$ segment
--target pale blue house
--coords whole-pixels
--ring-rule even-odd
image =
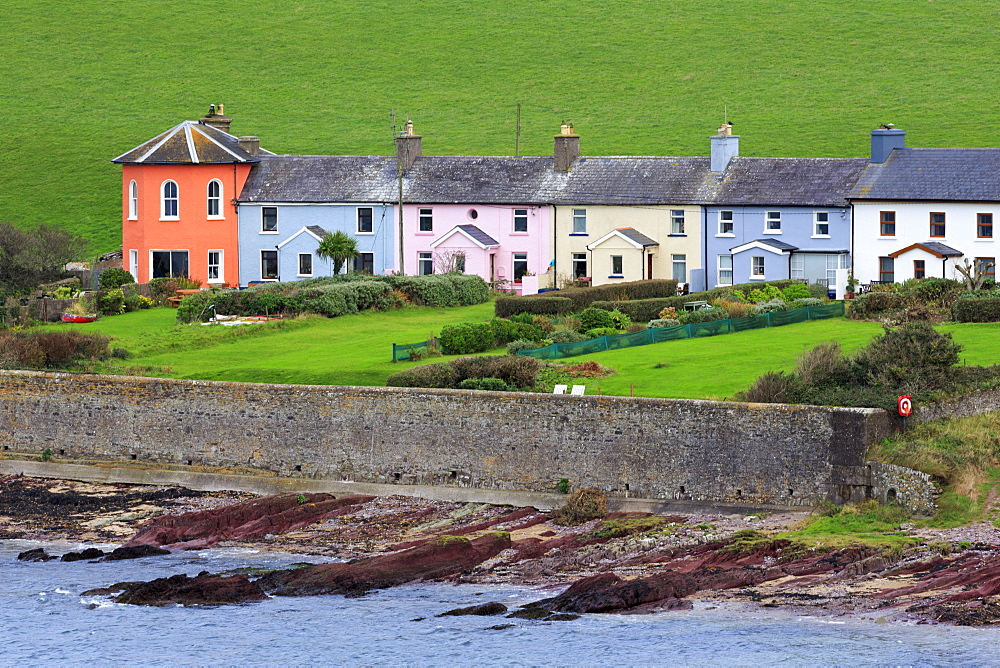
[[[395,157],[368,156],[263,156],[249,177],[239,199],[239,273],[241,286],[264,281],[293,281],[332,275],[332,264],[317,254],[318,243],[326,234],[342,230],[357,242],[358,257],[341,270],[383,274],[396,269],[396,229],[392,187],[396,173]]]
[[[713,194],[707,198],[703,213],[704,262],[708,288],[752,282],[785,279],[799,279],[831,286],[835,284],[836,270],[850,267],[851,229],[851,211],[847,197],[867,163],[866,159],[782,158],[758,158],[732,157],[727,163]]]

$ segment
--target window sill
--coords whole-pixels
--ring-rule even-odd
[[[355,234],[358,236],[374,236],[375,233],[372,231],[367,232],[357,231]]]
[[[312,274],[296,274],[297,279],[298,278],[311,278],[315,276]]]
[[[669,237],[687,237],[688,235],[684,233],[672,233],[667,235]]]
[[[733,233],[717,233],[714,237],[721,238],[735,238],[736,235]]]
[[[762,276],[751,276],[748,281],[767,281],[766,277]]]
[[[813,235],[809,238],[816,239],[829,239],[832,237],[829,235]]]
[[[435,232],[431,231],[418,231],[414,233],[419,236],[433,236]]]
[[[762,234],[769,235],[778,235],[782,234],[782,230],[765,230]]]
[[[991,243],[995,240],[994,239],[993,237],[977,237],[975,241],[980,242],[984,242]]]
[[[888,240],[892,240],[894,241],[898,238],[894,235],[890,236],[886,235],[880,235],[879,239]]]
[[[205,282],[209,283],[207,284],[215,285],[224,284],[226,280],[222,279],[211,279]]]
[[[515,231],[510,233],[510,236],[519,236],[521,237],[530,236],[530,233],[526,232],[519,232]]]
[[[569,236],[584,236],[582,237],[589,236],[589,234],[587,233],[570,233]]]
[[[226,220],[226,216],[209,216],[208,215],[207,220]]]
[[[175,216],[176,217],[163,217],[159,218],[160,221],[167,222],[176,222],[180,220],[180,218]]]
[[[132,221],[137,221],[139,217],[135,216],[130,216],[125,220]]]
[[[276,235],[280,233],[276,230],[272,231],[265,231],[261,230],[260,234],[271,235]]]
[[[608,278],[611,279],[624,279],[624,275],[622,274],[615,274],[613,275],[609,275]]]
[[[281,279],[277,278],[262,278],[258,280],[261,282],[277,282]]]

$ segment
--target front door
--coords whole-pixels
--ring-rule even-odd
[[[647,255],[647,271],[646,280],[653,278],[653,255]]]

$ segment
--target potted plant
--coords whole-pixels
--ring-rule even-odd
[[[851,272],[848,276],[844,297],[846,299],[853,299],[855,295],[855,291],[858,284],[858,281],[854,275]]]

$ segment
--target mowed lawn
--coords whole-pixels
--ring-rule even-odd
[[[434,357],[416,362],[391,362],[391,344],[420,342],[446,325],[463,322],[484,322],[493,316],[492,303],[468,307],[448,308],[415,307],[385,313],[371,312],[331,319],[319,318],[295,319],[276,324],[235,327],[176,325],[175,311],[161,308],[106,318],[89,325],[52,325],[103,333],[116,338],[112,345],[128,349],[132,356],[111,371],[180,378],[255,382],[348,385],[383,385],[390,374],[415,365],[449,360],[452,356]],[[820,342],[837,341],[850,353],[881,332],[881,325],[838,318],[718,336],[667,342],[557,360],[568,365],[593,360],[616,370],[614,376],[585,380],[588,394],[710,399],[725,399],[748,386],[761,372],[793,369],[797,356]],[[950,324],[942,327],[964,346],[963,362],[983,366],[1000,363],[1000,324]],[[488,354],[503,354],[501,348]]]

